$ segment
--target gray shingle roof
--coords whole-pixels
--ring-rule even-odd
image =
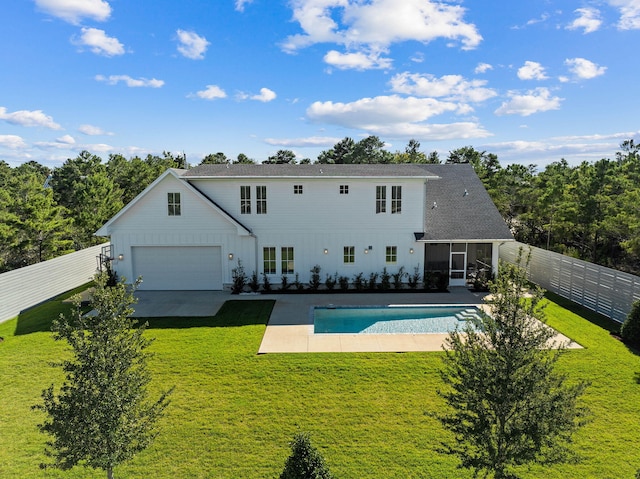
[[[427,181],[425,229],[424,241],[465,240],[513,240],[513,236],[474,170],[470,164],[441,164],[439,165],[429,165],[430,171],[438,175],[440,179]]]
[[[427,178],[437,176],[430,171],[431,165],[403,164],[311,164],[307,165],[263,164],[252,165],[242,164],[200,165],[186,171],[182,176],[189,179],[195,178],[228,177],[354,177],[420,177]]]

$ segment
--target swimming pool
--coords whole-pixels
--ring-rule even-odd
[[[317,306],[313,308],[313,318],[314,334],[336,333],[341,334],[408,334],[447,333],[458,327],[462,328],[468,320],[479,318],[479,310],[474,306],[465,305],[445,306],[424,306],[402,305],[380,306],[330,306]]]

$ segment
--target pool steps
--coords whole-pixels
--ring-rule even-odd
[[[467,309],[465,310],[460,312],[455,315],[456,319],[459,321],[480,320],[480,317],[477,310],[475,309]]]

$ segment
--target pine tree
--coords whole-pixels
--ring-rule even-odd
[[[144,336],[145,325],[137,326],[135,320],[130,317],[133,311],[131,307],[135,300],[130,289],[122,283],[108,287],[106,274],[98,274],[96,278],[96,286],[92,302],[96,315],[84,315],[78,301],[74,313],[68,318],[63,315],[53,323],[54,340],[65,340],[71,348],[72,358],[59,363],[65,373],[65,380],[57,393],[52,385],[42,393],[43,403],[33,407],[46,412],[46,417],[39,429],[50,436],[45,453],[53,462],[41,466],[67,470],[79,464],[106,471],[108,479],[113,479],[114,468],[148,447],[157,434],[157,422],[168,404],[168,396],[171,390],[165,392],[154,402],[149,402],[147,388],[151,378],[146,364],[150,354],[146,351],[152,340]]]
[[[285,463],[285,467],[279,479],[333,479],[333,476],[326,465],[323,457],[311,444],[309,434],[302,432],[295,435],[291,445],[292,452]]]
[[[497,280],[491,286],[492,298],[488,302],[491,314],[482,316],[475,326],[468,324],[463,330],[450,333],[445,347],[444,366],[440,373],[446,388],[439,393],[448,407],[447,412],[437,416],[443,426],[453,434],[453,439],[444,444],[444,452],[459,457],[462,467],[500,479],[517,478],[513,468],[528,463],[549,463],[565,461],[572,456],[570,445],[572,434],[584,423],[587,412],[578,402],[587,385],[584,381],[568,384],[566,376],[555,371],[555,365],[565,351],[566,345],[553,344],[554,331],[544,324],[542,291],[536,288],[529,299],[526,294],[528,287],[525,268],[521,265],[521,252],[516,265],[502,263]]]

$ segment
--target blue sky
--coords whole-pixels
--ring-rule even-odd
[[[379,135],[390,151],[403,150],[410,138],[418,139],[424,152],[438,151],[444,160],[449,151],[467,145],[499,155],[500,162],[544,165],[564,158],[572,164],[614,156],[622,140],[640,137],[638,81],[640,32],[640,0],[485,2],[476,1],[382,0],[22,0],[3,3],[0,19],[0,158],[15,166],[30,159],[54,168],[85,149],[107,160],[109,153],[144,156],[169,151],[186,154],[188,161],[195,165],[207,154],[221,151],[234,160],[240,152],[260,162],[280,149],[291,149],[301,158],[312,158],[346,136],[358,140],[368,135]]]

